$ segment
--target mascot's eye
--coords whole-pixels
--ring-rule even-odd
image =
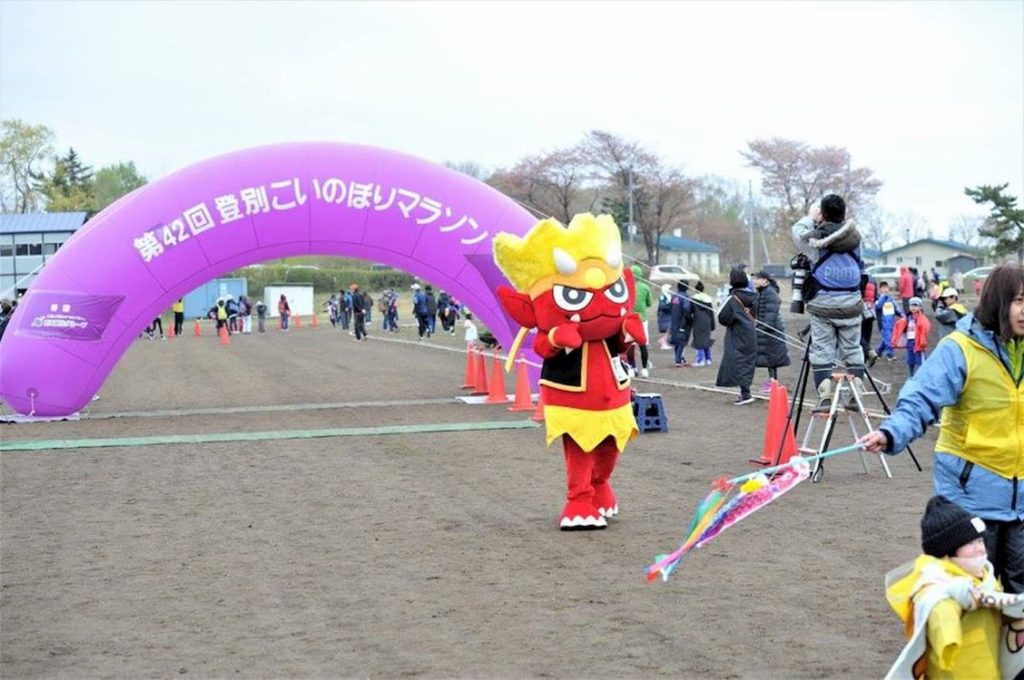
[[[624,280],[620,277],[616,282],[605,290],[604,295],[614,303],[623,303],[627,301],[628,297],[628,290]]]
[[[562,285],[555,285],[552,290],[555,303],[560,308],[566,311],[574,312],[582,310],[589,304],[593,297],[593,292]]]

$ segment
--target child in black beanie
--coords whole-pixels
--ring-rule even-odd
[[[886,596],[891,606],[904,623],[909,641],[886,678],[1000,678],[1000,641],[1003,633],[1000,608],[1007,607],[1008,612],[1024,603],[1018,596],[1004,595],[988,560],[984,541],[985,523],[941,495],[929,500],[921,524],[923,553],[912,563],[903,565],[886,575]]]

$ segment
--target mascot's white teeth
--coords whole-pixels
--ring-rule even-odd
[[[627,315],[625,314],[627,313],[625,308],[620,308],[620,317]]]
[[[582,320],[581,319],[580,315],[577,313],[578,314],[574,314],[570,317],[570,321],[575,322],[573,323],[578,323]]]

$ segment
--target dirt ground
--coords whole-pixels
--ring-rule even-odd
[[[919,552],[919,518],[931,490],[931,436],[915,448],[926,471],[918,473],[906,455],[891,460],[894,479],[886,479],[875,459],[865,475],[855,453],[832,459],[821,484],[805,483],[690,557],[668,583],[646,583],[642,571],[657,553],[674,550],[712,479],[748,471],[747,457],[761,452],[766,403],[734,408],[730,395],[684,388],[669,382],[713,383],[715,368],[670,369],[666,352],[653,350],[654,382],[639,389],[663,394],[671,431],[643,435],[626,450],[614,477],[622,513],[605,532],[563,533],[556,526],[564,491],[560,450],[544,448],[541,429],[481,431],[1,453],[0,458],[0,673],[4,677],[479,677],[876,678],[882,676],[902,645],[901,626],[883,599],[883,574]],[[221,348],[208,328],[205,337],[136,343],[106,383],[88,418],[75,422],[0,426],[3,441],[524,420],[502,407],[456,403],[464,365],[455,337],[423,343],[354,339],[324,326],[235,339]],[[240,407],[250,412],[144,415],[147,411]],[[252,407],[335,403],[333,408],[251,411]],[[882,380],[904,376],[905,366],[894,362],[876,368]],[[844,428],[833,444],[851,443]],[[792,384],[796,365],[781,373]]]

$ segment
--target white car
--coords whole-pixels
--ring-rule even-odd
[[[965,279],[967,278],[985,280],[995,267],[993,266],[985,266],[972,269],[964,274]]]
[[[898,280],[900,272],[900,267],[893,265],[873,265],[865,270],[870,277],[879,282],[884,280],[888,281],[891,285],[895,285],[894,282]]]
[[[651,268],[649,279],[652,283],[675,283],[681,281],[685,281],[689,284],[694,284],[701,279],[697,274],[679,265],[656,265]]]

